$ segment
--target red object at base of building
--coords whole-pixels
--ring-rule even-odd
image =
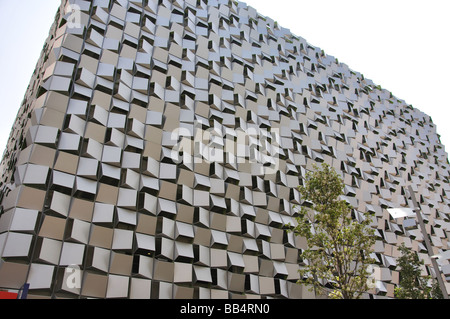
[[[17,299],[18,294],[17,293],[13,293],[5,291],[0,291],[0,299]]]

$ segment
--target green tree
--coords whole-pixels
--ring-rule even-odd
[[[340,198],[344,190],[344,182],[331,166],[322,163],[321,169],[314,165],[314,171],[307,173],[304,183],[298,187],[300,193],[304,202],[300,207],[296,219],[297,223],[296,227],[290,226],[289,231],[293,231],[295,235],[305,237],[308,248],[302,251],[300,256],[305,262],[306,266],[300,270],[301,278],[298,283],[305,283],[310,285],[322,294],[327,292],[323,284],[331,284],[333,290],[328,296],[332,298],[356,299],[369,289],[369,266],[376,261],[368,257],[372,252],[375,241],[374,230],[370,227],[371,217],[369,213],[364,213],[362,220],[358,221],[352,217],[353,208],[344,200]]]
[[[399,287],[396,287],[394,292],[397,299],[439,299],[443,298],[442,293],[438,285],[437,281],[432,279],[431,276],[421,276],[421,268],[424,264],[424,261],[419,259],[417,254],[402,243],[399,248],[401,255],[397,260],[397,265],[400,271],[400,276]],[[432,286],[427,284],[432,281]]]

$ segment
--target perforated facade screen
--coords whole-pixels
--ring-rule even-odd
[[[424,272],[435,275],[421,232],[413,216],[392,217],[387,208],[413,208],[405,188],[412,184],[433,246],[432,255],[447,256],[449,230],[449,163],[430,116],[412,107],[316,47],[241,2],[220,0],[70,1],[63,0],[20,108],[1,165],[0,288],[12,290],[29,283],[28,297],[83,298],[313,298],[314,294],[296,283],[304,261],[298,259],[306,241],[284,230],[284,224],[295,224],[296,208],[303,203],[297,187],[314,163],[327,162],[340,173],[346,185],[344,198],[353,206],[356,220],[369,210],[377,238],[372,257],[376,258],[375,284],[364,297],[393,297],[400,278],[396,263],[400,243],[414,249],[425,262]],[[438,259],[444,279],[450,276],[448,259]]]

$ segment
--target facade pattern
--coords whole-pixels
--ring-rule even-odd
[[[374,248],[374,285],[365,298],[391,298],[400,279],[396,263],[399,245],[404,242],[424,260],[423,274],[436,275],[415,217],[394,218],[386,209],[412,206],[406,187],[413,186],[433,248],[432,255],[438,255],[444,280],[450,278],[450,265],[446,257],[450,231],[449,208],[449,162],[431,118],[350,68],[242,2],[223,0],[116,0],[62,1],[21,106],[1,163],[0,268],[0,288],[16,290],[28,283],[30,297],[84,298],[314,298],[307,288],[296,284],[303,261],[298,257],[306,242],[285,231],[287,223],[295,224],[295,205],[303,204],[297,188],[314,163],[326,162],[339,171],[346,185],[344,198],[354,207],[354,218],[359,219],[365,211],[371,212],[378,239]]]

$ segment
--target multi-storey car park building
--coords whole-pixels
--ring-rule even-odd
[[[425,262],[422,273],[440,276],[449,289],[448,238],[450,234],[448,157],[430,117],[284,28],[242,2],[223,0],[120,0],[62,1],[17,116],[1,163],[0,268],[0,289],[16,291],[27,284],[29,297],[74,298],[314,298],[306,287],[296,284],[302,264],[298,253],[306,247],[303,240],[284,230],[287,223],[295,223],[296,205],[303,204],[297,188],[314,163],[327,162],[340,173],[346,185],[344,198],[353,206],[356,220],[369,210],[377,238],[374,250],[374,285],[365,297],[378,298],[393,297],[400,278],[396,260],[401,242],[415,251]],[[408,186],[419,203],[427,235],[421,231],[417,217],[390,215],[388,208],[414,208]],[[430,257],[438,256],[439,275]],[[430,240],[433,250],[428,252],[425,238]]]

